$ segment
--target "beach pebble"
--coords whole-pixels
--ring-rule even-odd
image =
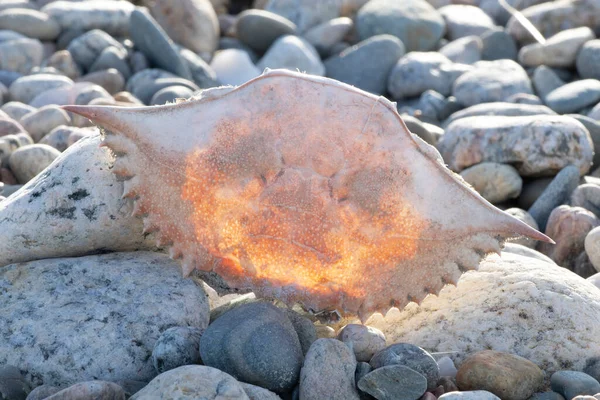
[[[458,392],[458,391],[446,393],[439,397],[438,400],[502,400],[492,393],[484,390],[476,390],[474,391],[464,391]]]
[[[370,394],[379,400],[412,400],[417,399],[424,394],[427,388],[427,379],[422,375],[413,369],[400,365],[390,365],[375,369],[360,379],[357,383],[358,388],[362,391]]]
[[[172,78],[164,77],[166,78],[161,78],[148,82],[147,85],[139,87],[133,94],[145,104],[150,104],[154,95],[162,89],[173,87],[180,87],[187,88],[189,91],[182,92],[183,89],[179,90],[184,96],[189,93],[192,93],[199,90],[199,87],[190,81],[182,78]]]
[[[515,166],[521,176],[534,176],[555,174],[568,165],[572,163],[582,176],[589,170],[593,155],[593,144],[588,132],[582,124],[570,117],[545,115],[510,117],[494,116],[477,116],[458,119],[449,124],[437,146],[444,159],[452,170],[459,172],[468,167],[484,161],[500,163],[509,162]]]
[[[91,67],[103,50],[109,47],[115,47],[121,51],[126,52],[125,48],[109,34],[99,29],[94,29],[83,34],[77,37],[70,42],[67,49],[71,54],[73,59],[86,71]]]
[[[545,43],[535,43],[527,45],[521,48],[519,52],[519,62],[525,66],[537,66],[544,65],[548,67],[568,68],[575,65],[576,58],[579,51],[585,43],[595,38],[594,32],[589,27],[579,27],[581,28],[570,29],[562,31],[547,39]]]
[[[586,253],[597,272],[600,272],[600,228],[594,228],[586,235],[584,243]]]
[[[558,113],[563,114],[577,112],[581,111],[585,107],[594,105],[600,101],[600,81],[595,79],[584,79],[565,84],[552,91],[546,95],[545,101],[548,106]]]
[[[9,329],[0,332],[4,339],[0,343],[0,363],[8,362],[26,369],[26,379],[34,385],[42,384],[63,385],[87,380],[91,377],[110,381],[128,379],[147,381],[156,375],[152,362],[152,349],[160,335],[160,326],[192,326],[203,329],[208,325],[208,303],[205,292],[192,281],[182,278],[179,266],[163,254],[147,252],[123,252],[74,258],[57,258],[10,265],[1,270],[2,278],[10,284],[3,294],[2,301],[4,309],[8,311],[4,323]],[[36,321],[34,329],[22,329],[23,318]],[[55,212],[68,219],[73,210],[58,207]],[[82,307],[82,304],[94,304],[94,307]],[[36,362],[42,355],[44,363]],[[97,335],[100,329],[104,335]]]
[[[275,69],[280,68],[292,70],[299,70],[309,74],[323,76],[325,73],[325,68],[317,52],[311,44],[298,36],[288,35],[277,38],[256,66],[260,70],[267,68]]]
[[[560,78],[554,71],[555,70],[543,65],[541,65],[535,69],[532,76],[532,83],[534,87],[536,92],[541,99],[545,101],[547,95],[565,84]]]
[[[466,182],[472,186],[483,198],[494,204],[500,203],[518,197],[521,191],[523,183],[518,171],[513,167],[509,165],[489,162],[483,162],[470,167],[460,172],[460,174]]]
[[[39,386],[32,390],[27,396],[26,400],[44,400],[49,397],[63,390],[59,387],[45,384],[40,386]]]
[[[228,85],[240,85],[260,75],[261,71],[253,64],[247,52],[237,49],[228,49],[217,52],[213,58],[210,65],[215,72],[219,81],[223,84]]]
[[[177,76],[169,72],[159,69],[145,69],[133,75],[127,82],[125,89],[134,96],[139,99],[139,94],[143,93],[144,89],[152,84],[159,79],[179,79]],[[151,93],[146,100],[149,101],[153,93]]]
[[[127,79],[132,75],[131,69],[128,63],[128,52],[122,48],[110,46],[102,50],[93,63],[89,68],[89,72],[94,72],[113,68],[119,71],[124,78]]]
[[[468,107],[477,104],[487,102],[502,101],[514,94],[519,93],[533,94],[530,81],[525,70],[518,64],[511,60],[497,60],[495,61],[481,61],[475,64],[473,70],[466,72],[455,80],[452,93],[459,102]]]
[[[586,183],[578,186],[572,193],[570,199],[570,205],[577,207],[582,207],[592,212],[597,216],[600,215],[600,186],[596,184],[592,183]]]
[[[501,253],[509,253],[522,256],[529,257],[548,263],[553,264],[557,264],[547,256],[537,251],[532,248],[521,245],[511,241],[505,243]]]
[[[385,317],[375,314],[366,323],[383,331],[388,341],[401,341],[418,343],[434,352],[451,351],[453,358],[459,367],[469,355],[482,350],[495,350],[520,356],[532,362],[549,375],[566,367],[581,371],[590,355],[600,352],[600,344],[595,340],[596,324],[594,320],[600,311],[600,292],[589,282],[564,268],[533,258],[503,252],[501,257],[490,255],[480,264],[479,270],[463,274],[456,287],[448,285],[436,296],[427,296],[420,305],[410,304],[403,310],[391,309]],[[444,321],[442,330],[436,321]]]
[[[356,360],[351,350],[343,343],[335,339],[319,339],[312,344],[306,356],[300,375],[299,392],[300,398],[304,400],[320,400],[324,399],[339,400],[360,400],[355,381]]]
[[[549,391],[551,392],[544,392],[536,393],[527,400],[565,400],[565,398],[560,394],[555,392]]]
[[[224,314],[210,324],[208,328],[203,334],[200,341],[200,354],[205,365],[212,366],[226,372],[243,381],[250,383],[278,392],[289,390],[293,388],[297,382],[302,364],[303,355],[299,340],[293,326],[283,311],[268,303],[262,302],[256,302],[237,307]]]
[[[560,205],[566,203],[577,186],[579,181],[580,171],[573,165],[568,165],[561,170],[553,179],[531,206],[528,210],[530,214],[536,221],[541,230],[545,230],[548,219],[552,211]]]
[[[481,60],[482,48],[483,45],[481,39],[477,36],[464,36],[449,43],[439,49],[439,53],[445,56],[454,63],[473,64]]]
[[[44,55],[43,45],[39,40],[35,39],[25,38],[0,42],[0,70],[16,72],[22,74],[27,74],[35,67],[40,66]]]
[[[126,81],[122,74],[117,69],[111,68],[110,69],[100,70],[95,72],[91,72],[78,78],[76,82],[89,82],[104,89],[106,93],[111,94],[117,93],[121,91],[125,88]]]
[[[493,102],[491,103],[485,103],[474,105],[456,112],[451,115],[444,123],[446,126],[454,121],[462,118],[487,115],[488,116],[505,116],[509,117],[516,116],[552,115],[556,115],[556,113],[546,106],[540,105],[519,104],[504,102]]]
[[[186,63],[182,59],[168,36],[149,13],[140,9],[137,9],[132,12],[130,20],[131,28],[130,30],[131,38],[137,48],[157,67],[186,79],[190,79],[191,75]]]
[[[561,31],[586,26],[593,29],[600,25],[600,18],[599,5],[593,0],[562,0],[554,2],[544,2],[522,10],[522,16],[530,22],[541,34],[544,38],[549,38]],[[535,41],[529,32],[519,21],[517,17],[512,16],[506,26],[507,31],[518,41],[522,43],[529,43]]]
[[[281,400],[281,398],[276,394],[266,389],[257,386],[242,382],[238,382],[250,400]]]
[[[69,145],[69,138],[71,134],[80,130],[80,128],[63,125],[61,125],[54,128],[41,139],[38,143],[49,145],[61,152],[65,151]]]
[[[350,324],[343,327],[337,334],[337,339],[348,345],[354,353],[357,361],[364,362],[368,362],[372,358],[374,354],[386,347],[385,337],[382,332],[375,328],[364,325],[354,324]]]
[[[34,144],[20,147],[12,153],[9,159],[9,167],[16,177],[19,183],[23,184],[28,182],[53,162],[60,154],[60,152],[52,147],[42,144]]]
[[[481,9],[473,5],[455,4],[451,4],[437,9],[443,17],[446,23],[448,39],[453,40],[472,35],[479,36],[488,31],[496,28],[494,21]]]
[[[577,371],[564,370],[562,371],[558,371],[552,374],[550,381],[552,390],[563,395],[565,398],[570,399],[578,395],[593,395],[600,392],[600,384],[597,380],[585,373]]]
[[[12,365],[5,365],[0,365],[0,399],[5,400],[25,400],[30,389],[30,385],[26,382],[18,368]]]
[[[163,105],[167,103],[174,103],[178,99],[187,99],[193,96],[194,92],[195,91],[185,86],[179,86],[175,85],[166,87],[159,90],[153,95],[148,105]]]
[[[405,48],[401,41],[390,35],[378,35],[365,40],[335,56],[325,60],[325,67],[327,76],[375,94],[384,94],[390,72],[399,59],[405,54]]]
[[[123,388],[115,383],[98,380],[81,382],[68,387],[46,398],[45,400],[65,400],[90,399],[100,399],[125,400],[126,396]]]
[[[249,400],[249,398],[238,381],[228,374],[217,369],[206,366],[193,365],[176,368],[161,374],[156,377],[146,386],[131,397],[130,400],[143,400],[151,398],[190,400],[198,399]]]
[[[41,11],[45,13],[58,22],[62,30],[76,30],[84,32],[96,29],[104,31],[110,35],[118,36],[127,34],[129,31],[129,19],[131,12],[135,9],[134,5],[125,1],[114,2],[112,1],[90,0],[83,2],[59,1],[54,1],[43,7]]]
[[[482,52],[481,56],[483,60],[494,61],[492,60],[506,59],[517,60],[518,52],[517,46],[513,38],[504,30],[500,28],[494,28],[487,31],[480,35],[482,42]]]
[[[354,24],[353,20],[347,17],[340,17],[325,22],[312,28],[303,35],[305,39],[315,47],[315,48],[322,56],[331,55],[333,47],[343,41],[343,40],[353,28]]]
[[[590,40],[584,43],[577,55],[576,63],[577,71],[582,78],[587,78],[600,79],[600,73],[598,70],[597,66],[600,62],[600,39],[593,40]]]
[[[522,357],[508,353],[489,350],[483,350],[472,355],[463,362],[458,370],[456,378],[458,387],[462,390],[486,390],[506,400],[518,400],[527,399],[543,385],[544,374],[542,370],[532,362]]]
[[[316,329],[312,321],[306,317],[290,309],[285,309],[287,315],[298,336],[300,343],[302,349],[303,355],[306,355],[310,347],[318,338]]]
[[[418,51],[428,51],[433,50],[438,42],[442,37],[446,28],[444,20],[440,13],[424,0],[416,0],[408,2],[400,2],[393,0],[371,0],[358,11],[355,21],[356,29],[361,40],[380,34],[389,34],[395,36],[401,40],[405,47],[407,52]]]
[[[393,365],[401,365],[409,368],[423,375],[426,379],[426,390],[433,390],[437,387],[437,383],[440,376],[438,365],[431,355],[421,348],[417,346],[407,343],[396,343],[381,350],[372,357],[370,364],[375,370],[382,367]]]
[[[180,51],[180,55],[187,64],[190,71],[192,81],[201,88],[208,88],[218,86],[220,86],[215,72],[201,57],[189,50],[182,48]]]
[[[59,71],[64,75],[72,79],[78,78],[81,74],[81,70],[73,58],[71,54],[68,50],[61,50],[56,52],[50,57],[45,61],[45,66],[52,67]]]
[[[0,118],[0,137],[20,133],[25,131],[21,124],[14,120],[9,118]]]
[[[44,136],[52,130],[60,125],[70,125],[71,119],[66,111],[57,106],[49,105],[41,108],[24,116],[20,121],[22,125],[35,142],[39,142]]]
[[[240,41],[259,53],[264,53],[280,36],[293,35],[296,33],[296,25],[286,18],[274,13],[262,10],[254,10],[250,9],[239,14],[235,24],[236,36]]]
[[[172,327],[162,332],[156,343],[152,351],[152,359],[154,367],[158,374],[181,366],[201,363],[199,348],[199,344],[203,329],[195,327]]]
[[[172,40],[197,53],[205,52],[211,55],[216,49],[218,44],[219,34],[219,23],[214,8],[210,1],[206,0],[178,0],[174,2],[170,0],[159,0],[152,3],[150,7],[152,14],[156,20]]]
[[[444,356],[437,360],[440,377],[444,377],[455,378],[456,376],[457,370],[451,358],[447,356]],[[439,379],[437,384],[439,385]]]
[[[28,37],[43,40],[53,40],[57,38],[60,33],[61,29],[57,22],[46,14],[35,10],[22,8],[14,8],[0,11],[0,30],[10,30],[21,34]]]
[[[467,66],[462,66],[459,64],[453,64],[448,58],[441,54],[436,52],[410,52],[398,60],[390,72],[387,85],[387,89],[394,99],[408,98],[418,96],[427,90],[433,90],[445,96],[450,95],[453,84],[458,77],[473,67]]]
[[[309,29],[322,23],[341,16],[342,6],[342,2],[335,0],[268,0],[264,8],[264,10],[277,14],[289,20],[296,25],[299,33],[303,33]]]

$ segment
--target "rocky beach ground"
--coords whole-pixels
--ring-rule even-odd
[[[0,400],[150,399],[449,400],[589,400],[600,399],[600,38],[600,3],[596,0],[505,0],[523,14],[510,13],[498,0],[152,0],[145,1],[91,0],[84,1],[0,0]],[[242,84],[269,69],[284,68],[332,78],[394,101],[410,131],[438,149],[445,163],[491,203],[552,238],[556,245],[523,239],[507,243],[500,255],[487,256],[479,268],[420,303],[372,316],[364,325],[353,319],[332,322],[301,309],[255,298],[254,294],[223,294],[214,276],[194,274],[183,279],[180,266],[161,251],[133,212],[132,200],[122,198],[124,184],[112,174],[113,157],[101,144],[100,131],[87,119],[64,110],[63,105],[153,106],[201,95],[205,88]],[[522,21],[529,21],[542,37],[537,39]]]

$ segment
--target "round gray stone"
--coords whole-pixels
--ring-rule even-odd
[[[500,28],[485,31],[481,36],[483,47],[481,56],[483,60],[492,61],[502,59],[508,59],[515,60],[517,59],[518,51],[517,46],[514,40],[507,32]]]
[[[131,69],[127,61],[128,55],[126,50],[113,46],[109,46],[102,51],[90,67],[88,72],[93,72],[113,68],[119,71],[126,81],[131,75]]]
[[[294,70],[299,70],[313,75],[317,75],[321,76],[325,74],[325,68],[316,50],[310,43],[301,37],[289,35],[285,35],[277,39],[257,64],[258,70],[263,70],[266,68],[274,69],[279,68]]]
[[[476,6],[465,4],[451,4],[437,9],[446,22],[447,35],[450,40],[454,40],[471,35],[479,36],[488,31],[496,27],[492,19],[482,10]]]
[[[200,341],[200,353],[204,364],[224,371],[241,380],[278,392],[290,390],[296,385],[302,364],[302,348],[293,326],[282,310],[264,301],[242,305],[224,314],[214,321],[203,334]]]
[[[19,183],[26,183],[40,173],[56,159],[60,155],[59,151],[47,145],[39,144],[33,144],[20,147],[12,153],[9,159],[9,166]]]
[[[390,365],[375,369],[363,377],[358,383],[358,388],[364,392],[368,393],[379,400],[413,400],[417,399],[424,394],[427,388],[427,379],[421,374],[412,369],[402,365]]]
[[[344,82],[375,94],[384,94],[387,86],[388,78],[393,67],[404,54],[405,50],[403,43],[392,35],[378,35],[365,40],[335,56],[325,60],[326,73],[328,77]]]
[[[359,400],[359,396],[355,382],[356,360],[351,350],[343,343],[335,339],[319,339],[313,343],[306,356],[300,377],[299,390],[299,397],[304,400],[320,400],[324,399],[339,400]]]
[[[53,40],[57,38],[60,33],[61,29],[57,22],[46,14],[35,10],[16,8],[0,11],[0,30],[9,30],[20,33],[28,37],[43,40]]]
[[[548,106],[558,113],[564,114],[577,112],[588,106],[594,105],[600,101],[600,81],[595,79],[582,79],[584,80],[575,81],[561,86],[547,94],[545,101]]]
[[[545,100],[547,95],[556,89],[566,84],[561,79],[554,71],[554,70],[546,66],[542,65],[534,69],[532,77],[532,82],[536,92],[541,99]]]
[[[423,375],[426,379],[426,385],[425,389],[432,390],[436,388],[439,377],[439,368],[434,358],[428,353],[420,347],[407,343],[396,343],[376,353],[370,361],[370,365],[376,370],[383,367],[394,365],[400,365],[411,369]]]
[[[116,47],[122,52],[126,52],[124,46],[107,33],[98,29],[94,29],[83,34],[73,39],[69,44],[67,49],[71,54],[74,60],[86,71],[91,67],[103,50],[109,47]]]
[[[594,40],[589,40],[582,46],[577,55],[576,63],[577,71],[582,78],[589,78],[600,79],[600,72],[598,68],[600,64],[600,39],[596,39]]]
[[[600,393],[600,383],[595,379],[584,372],[563,370],[564,371],[558,371],[552,374],[550,381],[552,390],[563,395],[567,399],[571,399],[578,395],[592,395]]]
[[[184,63],[169,37],[155,20],[147,11],[140,9],[136,9],[131,13],[130,22],[130,30],[131,38],[137,48],[153,63],[158,67],[186,79],[190,79],[191,75],[186,63]]]
[[[44,50],[42,44],[38,39],[22,39],[12,40],[4,42],[0,42],[0,70],[16,72],[22,74],[28,74],[33,67],[40,66],[44,56]],[[15,74],[9,77],[14,78]],[[7,84],[6,79],[3,83]]]
[[[204,330],[197,327],[173,327],[164,331],[158,339],[152,351],[152,359],[155,370],[160,374],[164,372],[181,366],[201,363],[199,348],[200,338]]]
[[[355,22],[357,31],[361,41],[379,34],[390,34],[400,39],[405,46],[407,51],[428,51],[434,49],[437,43],[443,36],[445,29],[445,23],[440,13],[424,0],[403,1],[389,0],[371,0],[358,11]]]
[[[178,99],[187,99],[194,95],[194,91],[188,87],[182,86],[168,86],[157,91],[152,97],[149,104],[152,105],[163,105],[167,103],[174,103]]]
[[[237,38],[254,50],[262,53],[266,51],[276,39],[282,36],[295,34],[296,30],[296,25],[286,18],[274,13],[264,10],[250,9],[239,14],[235,26]]]

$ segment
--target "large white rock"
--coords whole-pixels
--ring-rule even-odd
[[[108,150],[99,147],[101,137],[95,136],[81,140],[59,156],[50,166],[22,188],[0,204],[0,266],[39,259],[58,257],[78,256],[101,251],[126,251],[140,249],[155,249],[152,240],[142,234],[143,225],[140,219],[131,216],[133,205],[130,200],[121,200],[123,183],[118,181],[110,170],[112,161]]]
[[[183,279],[177,262],[170,260],[166,255],[148,252],[123,252],[85,257],[48,259],[6,266],[0,269],[0,365],[13,365],[26,372],[25,377],[32,386],[43,384],[66,386],[77,382],[93,380],[123,380],[150,381],[156,374],[152,361],[152,350],[162,331],[174,326],[192,326],[205,330],[209,321],[209,304],[204,290],[191,279]]]
[[[419,307],[413,302],[402,311],[393,308],[384,318],[377,313],[366,323],[383,331],[389,343],[408,342],[435,352],[454,352],[453,359],[460,364],[466,357],[475,352],[488,349],[516,354],[530,360],[546,371],[548,377],[555,371],[563,369],[582,370],[588,358],[600,355],[600,344],[598,337],[600,322],[600,290],[590,282],[564,268],[532,258],[503,252],[502,258],[495,255],[489,257],[482,263],[478,272],[474,271],[466,272],[456,286],[446,286],[438,296],[428,296]]]

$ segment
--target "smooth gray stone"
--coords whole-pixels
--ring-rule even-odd
[[[551,392],[536,393],[529,399],[527,400],[565,400],[565,398],[560,394],[555,392],[549,391]]]
[[[598,67],[600,64],[600,39],[597,39],[588,41],[582,46],[577,55],[576,63],[577,71],[582,78],[587,78],[600,79],[600,70]]]
[[[131,38],[137,48],[148,57],[148,59],[158,67],[186,79],[191,79],[191,75],[187,64],[183,61],[173,45],[173,43],[165,32],[148,12],[137,9],[131,13],[130,22],[130,30]]]
[[[477,390],[475,391],[458,391],[446,393],[439,397],[438,400],[501,400],[499,397],[490,392],[483,390]]]
[[[173,86],[179,86],[184,87],[189,89],[193,92],[201,89],[192,82],[188,80],[181,78],[159,78],[142,87],[133,94],[145,104],[150,104],[154,95],[162,89]]]
[[[439,378],[439,368],[434,358],[428,352],[417,346],[407,343],[396,343],[376,353],[370,361],[370,365],[375,369],[392,365],[400,365],[411,369],[423,375],[426,379],[426,390],[434,390],[437,386],[437,382]]]
[[[277,14],[268,11],[255,9],[250,9],[239,14],[236,23],[236,35],[239,40],[258,52],[265,52],[277,38],[286,35],[292,35],[296,33],[296,25],[291,21]]]
[[[80,382],[66,388],[43,400],[77,400],[81,399],[108,400],[125,400],[126,396],[125,391],[116,383],[98,380],[94,380],[92,381]]]
[[[591,376],[595,379],[600,381],[600,356],[590,357],[586,362],[586,364],[583,370],[583,372]]]
[[[375,35],[388,34],[398,37],[405,46],[407,51],[429,51],[434,49],[437,43],[443,36],[446,26],[445,22],[440,13],[424,0],[401,1],[393,0],[371,0],[358,11],[355,21],[356,29],[361,40],[365,40]]]
[[[552,390],[563,395],[567,399],[571,399],[578,395],[592,395],[600,393],[600,383],[595,379],[586,373],[575,371],[562,370],[554,373],[551,377],[550,382]]]
[[[542,105],[534,105],[503,102],[494,102],[490,103],[485,103],[474,105],[453,113],[448,119],[444,121],[444,126],[448,126],[452,122],[462,118],[487,115],[492,116],[519,116],[542,115],[556,115],[555,112],[546,106]]]
[[[7,87],[9,87],[14,81],[22,76],[20,73],[13,71],[0,70],[0,83]]]
[[[514,40],[507,32],[500,28],[487,31],[481,35],[483,46],[481,57],[483,60],[494,61],[492,60],[506,59],[517,60],[518,51],[517,46]]]
[[[549,216],[554,209],[562,204],[566,204],[571,194],[577,186],[580,178],[580,170],[571,164],[560,171],[528,210],[530,214],[536,221],[541,231],[545,231]]]
[[[290,391],[297,383],[303,358],[302,348],[296,332],[284,311],[269,303],[263,302],[256,302],[239,306],[225,313],[208,326],[200,340],[200,354],[205,365],[220,369],[242,381],[260,386],[276,392]]]
[[[600,81],[595,79],[585,79],[576,81],[563,85],[547,94],[545,101],[548,106],[558,113],[564,114],[577,112],[588,106],[594,105],[600,101]]]
[[[39,40],[35,39],[24,38],[5,42],[0,42],[0,70],[12,71],[21,74],[29,74],[34,67],[39,67],[44,57],[44,49],[42,44]]]
[[[167,103],[174,103],[178,99],[187,99],[193,96],[194,91],[187,87],[183,86],[176,85],[166,87],[159,90],[153,95],[151,101],[150,99],[149,105],[163,105]]]
[[[112,68],[117,69],[126,80],[131,76],[132,72],[127,60],[128,55],[126,49],[125,51],[116,47],[112,46],[104,49],[89,68],[89,72],[105,70]]]
[[[405,48],[402,42],[392,35],[378,35],[365,40],[335,56],[325,60],[326,76],[344,82],[375,94],[384,94],[387,86],[388,77],[395,64],[405,54]]]
[[[554,71],[554,70],[546,66],[542,65],[535,68],[531,79],[536,92],[543,101],[549,93],[562,86],[565,84]]]
[[[583,124],[589,132],[592,139],[593,144],[594,148],[593,169],[600,166],[600,121],[591,118],[580,114],[569,114],[567,115],[577,120]]]
[[[85,33],[73,39],[67,47],[73,58],[86,72],[93,64],[102,52],[109,47],[116,47],[119,51],[127,53],[123,45],[107,33],[98,29],[93,30]]]
[[[402,365],[390,365],[375,369],[363,377],[357,384],[358,388],[364,392],[368,393],[380,400],[413,400],[417,399],[424,394],[427,388],[427,380],[423,375],[412,369]]]
[[[25,400],[30,389],[30,387],[24,379],[19,368],[12,365],[2,365],[0,368],[0,400]]]
[[[220,86],[215,72],[201,57],[189,50],[181,47],[180,54],[184,61],[186,62],[191,74],[192,80],[199,88],[203,89]]]

